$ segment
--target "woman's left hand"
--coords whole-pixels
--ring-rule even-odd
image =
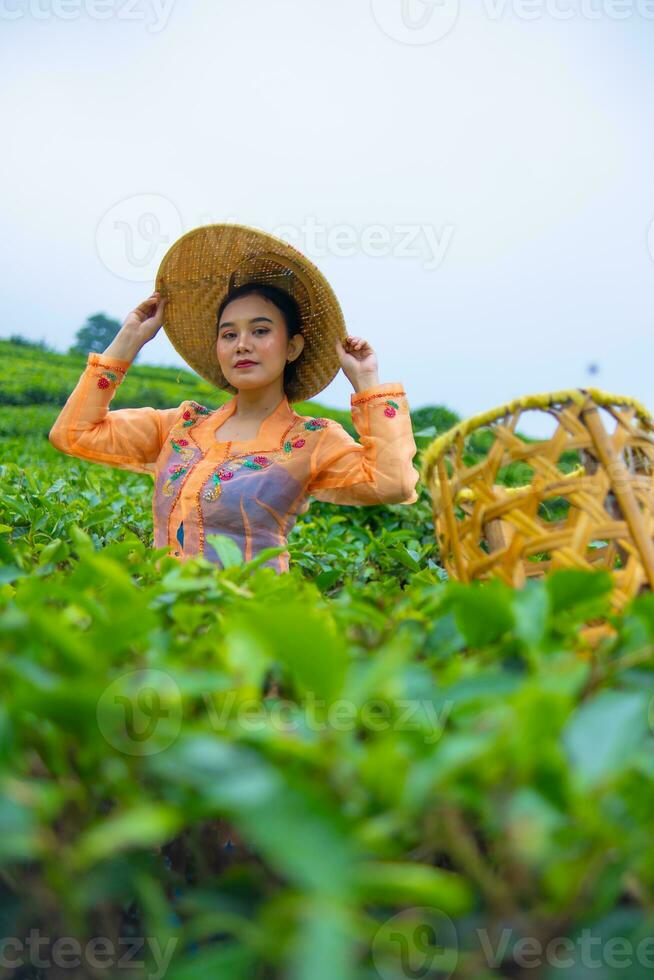
[[[365,339],[348,335],[345,339],[343,345],[337,337],[335,344],[342,370],[356,391],[378,384],[378,367],[376,354],[371,346]]]

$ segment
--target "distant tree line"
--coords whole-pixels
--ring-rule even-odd
[[[116,320],[109,318],[103,313],[98,313],[88,317],[86,324],[79,328],[75,336],[75,343],[68,349],[68,353],[86,354],[90,352],[101,353],[108,347],[120,330],[121,324]]]
[[[8,339],[11,343],[25,347],[34,348],[48,352],[55,352],[53,348],[46,344],[45,340],[36,341],[25,337],[19,334],[12,334]]]
[[[109,318],[103,313],[98,313],[88,317],[86,323],[77,330],[74,342],[65,353],[85,355],[90,352],[101,353],[109,346],[119,331],[121,325],[119,321]],[[9,341],[14,344],[53,353],[57,352],[55,348],[47,344],[44,339],[37,341],[26,337],[20,334],[14,333],[9,337]]]

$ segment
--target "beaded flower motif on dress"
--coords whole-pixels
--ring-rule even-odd
[[[236,455],[224,463],[211,475],[210,479],[213,485],[203,492],[203,498],[208,501],[216,500],[220,495],[222,491],[221,483],[229,481],[236,471],[244,467],[249,470],[256,471],[266,468],[274,462],[288,458],[293,449],[300,449],[305,446],[307,440],[292,434],[284,442],[281,449],[261,454],[245,454],[241,457]],[[326,427],[328,423],[327,419],[316,417],[305,420],[295,428],[314,431]]]
[[[117,370],[106,368],[94,376],[97,378],[97,387],[101,389],[106,389],[112,386],[117,387],[122,381],[124,372],[116,373]]]
[[[388,418],[393,418],[400,409],[400,405],[390,397],[388,392],[377,392],[371,395],[355,398],[353,404],[358,405],[368,401],[383,398],[385,403],[384,413]],[[397,391],[389,393],[397,397],[406,398],[404,392]]]
[[[311,430],[321,429],[327,426],[329,422],[325,419],[320,417],[314,417],[307,420],[304,424],[304,428]]]
[[[169,440],[172,447],[179,455],[183,462],[174,464],[168,468],[168,475],[162,487],[162,493],[167,496],[173,496],[175,489],[175,484],[188,470],[188,464],[193,459],[195,452],[188,440],[181,436],[172,435]],[[190,401],[190,408],[185,410],[182,415],[180,424],[182,428],[187,428],[195,424],[201,416],[206,416],[212,414],[211,410],[194,401]]]
[[[182,415],[182,426],[188,427],[194,424],[198,421],[199,416],[204,416],[212,414],[213,411],[201,405],[195,401],[191,400],[190,403],[191,408],[184,411]]]

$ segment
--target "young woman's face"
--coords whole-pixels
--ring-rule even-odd
[[[283,373],[287,359],[294,359],[302,350],[304,338],[298,334],[289,341],[283,314],[274,303],[262,296],[251,294],[231,301],[224,309],[219,323],[216,347],[219,365],[227,381],[235,387],[253,389],[267,385],[279,378]]]

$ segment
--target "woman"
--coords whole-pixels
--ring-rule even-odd
[[[128,315],[120,331],[103,354],[89,353],[86,367],[48,436],[53,446],[69,455],[153,476],[154,547],[169,547],[180,561],[198,554],[221,566],[220,558],[206,537],[211,534],[226,534],[238,544],[246,561],[266,547],[284,547],[298,515],[309,509],[308,497],[340,504],[415,503],[418,472],[411,464],[416,451],[405,390],[399,382],[379,383],[376,353],[363,338],[337,335],[337,328],[329,327],[325,303],[315,305],[313,321],[291,290],[257,279],[235,285],[233,261],[225,270],[230,275],[211,325],[204,325],[200,311],[188,309],[194,333],[183,334],[181,305],[189,289],[176,293],[159,271],[163,286]],[[107,410],[135,355],[156,335],[163,322],[165,309],[167,333],[192,366],[236,394],[218,409],[211,410],[190,399],[164,411],[148,407]],[[324,387],[325,369],[332,374],[325,341],[354,388],[350,408],[360,444],[335,420],[296,414],[289,402],[289,392],[297,401]],[[288,550],[264,562],[279,572],[288,571]],[[242,236],[244,226],[212,226],[212,262],[216,252],[215,229]],[[303,280],[311,296],[321,274],[302,256],[314,280]],[[253,232],[269,250],[272,237],[249,229],[250,257]],[[198,362],[197,337],[211,342]],[[174,247],[177,260],[187,239],[196,232],[184,236]],[[177,317],[169,318],[168,302],[178,300]],[[175,284],[188,283],[175,262]],[[292,247],[275,239],[279,253]],[[298,387],[298,367],[302,366],[304,386]]]

